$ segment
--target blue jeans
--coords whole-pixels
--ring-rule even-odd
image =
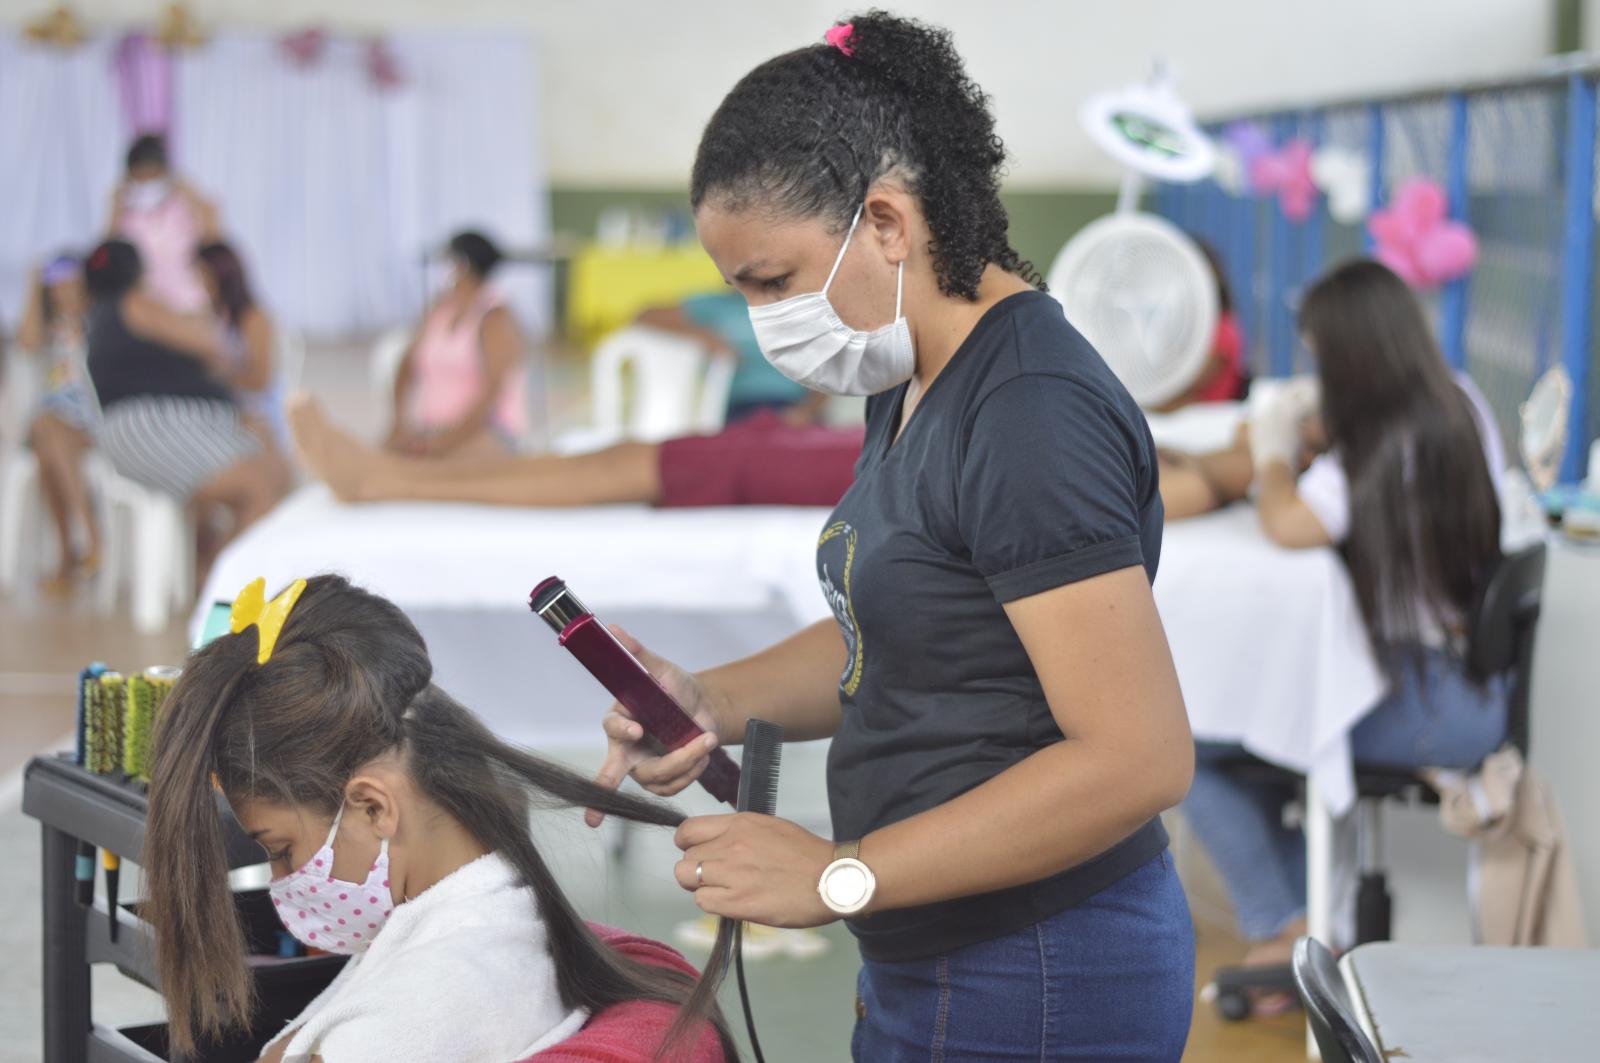
[[[1186,900],[1169,854],[1163,853],[1087,900],[1017,933],[929,958],[902,962],[864,961],[858,980],[858,1018],[852,1039],[852,1059],[858,1063],[970,1063],[1005,1060],[1176,1061],[1181,1057],[1188,1035],[1194,991],[1194,937]]]
[[[1254,942],[1272,938],[1306,910],[1305,853],[1302,831],[1282,825],[1282,806],[1295,795],[1289,785],[1243,780],[1218,764],[1243,752],[1239,745],[1198,741],[1195,780],[1182,807],[1189,823],[1217,867],[1229,891],[1243,935]],[[1439,650],[1426,650],[1418,671],[1403,661],[1397,667],[1396,686],[1350,733],[1351,753],[1356,763],[1409,769],[1426,766],[1472,769],[1505,740],[1508,686],[1503,676],[1480,688],[1467,679],[1458,659]]]

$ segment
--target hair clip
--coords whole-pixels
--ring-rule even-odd
[[[244,588],[233,602],[230,617],[230,630],[237,635],[253,624],[258,627],[258,665],[267,663],[290,612],[307,586],[305,578],[297,579],[285,590],[269,602],[265,598],[265,577],[258,577]]]
[[[101,269],[107,265],[109,258],[109,252],[106,246],[103,245],[94,251],[89,260],[89,266],[94,269]]]
[[[844,24],[831,26],[825,33],[825,40],[827,44],[837,49],[847,57],[853,56],[853,48],[849,42],[854,30],[853,24]]]

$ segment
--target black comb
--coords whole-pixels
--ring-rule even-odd
[[[774,815],[776,810],[783,732],[781,726],[751,717],[746,726],[736,807],[738,811]],[[719,924],[712,955],[706,970],[719,980],[726,972],[731,961],[734,966],[753,1056],[758,1063],[765,1063],[756,1032],[745,976],[742,953],[742,922],[721,918]]]
[[[753,717],[747,723],[743,741],[742,765],[736,806],[737,810],[772,815],[776,813],[777,796],[783,737],[782,727]]]

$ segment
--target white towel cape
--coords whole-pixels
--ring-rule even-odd
[[[412,1060],[446,1063],[512,1063],[574,1035],[588,1018],[585,1010],[564,1008],[560,1000],[544,927],[529,889],[518,885],[513,867],[499,854],[488,854],[455,871],[411,901],[398,906],[366,952],[351,959],[341,973],[275,1040],[292,1034],[284,1063],[303,1063],[318,1054],[325,1063]]]

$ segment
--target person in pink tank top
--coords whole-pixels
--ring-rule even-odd
[[[526,432],[524,338],[502,295],[488,280],[503,256],[490,239],[474,231],[456,234],[448,244],[455,280],[428,312],[400,367],[395,384],[393,426],[385,446],[390,450],[415,456],[459,456],[511,452]]]
[[[218,239],[219,229],[216,208],[183,181],[176,179],[170,170],[165,142],[159,135],[145,134],[136,139],[128,151],[126,178],[113,195],[108,236],[126,239],[136,247],[145,266],[145,287],[148,293],[181,313],[209,313],[209,298],[194,264],[198,247]]]

